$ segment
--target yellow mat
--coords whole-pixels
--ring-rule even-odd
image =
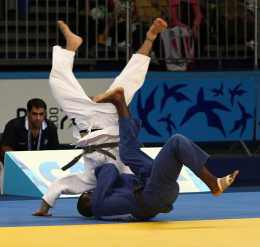
[[[169,247],[203,247],[207,246],[212,247],[260,247],[260,218],[256,219],[215,220],[191,221],[162,222],[115,224],[85,225],[61,226],[27,227],[6,227],[0,228],[0,236],[1,246],[6,247],[71,247],[78,247],[82,246],[87,247],[101,246],[108,247],[112,246],[135,247]]]

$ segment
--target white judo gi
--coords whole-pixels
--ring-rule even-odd
[[[54,97],[67,116],[71,119],[75,120],[76,125],[73,132],[74,137],[77,138],[77,145],[83,147],[89,144],[96,144],[112,142],[116,142],[119,140],[118,115],[115,106],[109,103],[97,103],[91,100],[86,94],[75,77],[72,70],[74,61],[75,52],[69,51],[58,46],[53,46],[53,53],[52,69],[50,75],[49,82]],[[61,194],[79,194],[95,188],[96,184],[96,179],[94,173],[95,167],[101,165],[106,162],[111,162],[115,164],[120,172],[131,173],[130,169],[122,163],[119,157],[118,148],[113,148],[110,152],[116,156],[116,161],[105,155],[95,152],[90,154],[84,155],[85,172],[69,176],[56,180],[49,188],[43,199],[52,207],[57,199]],[[134,54],[124,69],[111,85],[108,90],[118,87],[123,87],[126,101],[129,104],[137,90],[143,85],[150,61],[150,57],[140,54]],[[90,133],[80,139],[79,131],[87,129]],[[101,129],[94,132],[90,132],[92,129]]]

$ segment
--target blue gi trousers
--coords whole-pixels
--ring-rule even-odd
[[[206,163],[209,157],[207,153],[202,150],[193,142],[184,136],[179,134],[173,135],[163,147],[155,159],[152,159],[140,150],[140,144],[137,138],[139,127],[137,122],[130,118],[120,118],[119,121],[120,141],[119,146],[120,157],[123,162],[130,167],[137,177],[142,178],[144,182],[143,195],[143,201],[146,203],[147,207],[155,207],[159,209],[171,205],[177,198],[179,190],[177,179],[184,164],[193,171],[197,175]]]

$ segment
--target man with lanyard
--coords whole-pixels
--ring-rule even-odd
[[[53,64],[49,82],[54,97],[67,116],[75,122],[73,133],[79,147],[85,147],[90,145],[111,144],[117,143],[119,139],[118,120],[118,115],[115,107],[109,103],[96,103],[100,96],[96,96],[91,99],[84,91],[75,77],[72,71],[75,53],[82,43],[82,38],[71,32],[70,28],[62,21],[58,21],[58,25],[66,40],[66,48],[64,49],[59,46],[53,46]],[[130,169],[121,162],[118,152],[118,147],[111,147],[84,155],[85,171],[84,173],[75,174],[56,180],[49,188],[46,194],[43,196],[41,206],[34,214],[36,216],[48,216],[49,209],[54,206],[56,199],[62,194],[79,194],[85,191],[92,190],[96,185],[96,179],[94,175],[94,169],[104,163],[113,161],[119,172],[131,173]],[[108,90],[119,87],[124,88],[125,94],[126,104],[129,105],[135,93],[143,85],[150,61],[149,55],[154,41],[157,37],[159,33],[166,29],[167,23],[163,20],[157,17],[154,21],[147,32],[145,41],[140,48],[132,57],[124,69],[111,85]],[[107,150],[115,159],[111,159],[111,155],[107,155]],[[93,133],[92,129],[96,129]]]
[[[209,155],[198,147],[197,145],[187,138],[179,134],[173,135],[162,148],[157,156],[154,160],[140,150],[140,144],[137,138],[138,133],[140,129],[140,123],[131,117],[124,99],[124,88],[117,88],[99,97],[96,102],[111,102],[116,106],[119,117],[119,131],[120,135],[119,148],[120,157],[123,162],[130,167],[134,174],[120,174],[113,163],[106,163],[96,168],[95,173],[97,180],[96,188],[91,192],[87,192],[82,194],[78,201],[78,211],[83,215],[87,217],[95,216],[97,218],[101,218],[105,216],[110,216],[130,214],[140,220],[146,220],[155,216],[160,213],[168,213],[173,209],[172,205],[178,197],[179,187],[177,180],[182,168],[183,164],[187,166],[208,186],[212,194],[216,196],[221,194],[225,190],[233,183],[239,171],[237,170],[222,178],[218,178],[211,174],[205,165],[209,160]]]
[[[4,153],[7,151],[15,151],[38,150],[55,149],[59,144],[56,126],[50,121],[46,119],[46,111],[47,107],[45,102],[42,99],[35,98],[28,100],[27,107],[27,114],[25,117],[12,119],[6,124],[1,142],[1,160],[4,161]]]

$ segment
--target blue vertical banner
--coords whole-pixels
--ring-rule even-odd
[[[256,140],[260,141],[260,76],[256,77],[255,76],[256,84],[256,96],[257,94],[256,99]]]
[[[254,132],[254,114],[256,102],[256,84],[257,78],[260,78],[260,74],[255,72],[203,72],[189,73],[173,72],[165,73],[153,72],[148,74],[146,81],[143,87],[136,95],[131,105],[131,110],[134,116],[142,120],[142,129],[140,135],[141,141],[147,143],[163,143],[172,135],[176,133],[180,133],[185,135],[195,141],[221,141],[252,140]]]

